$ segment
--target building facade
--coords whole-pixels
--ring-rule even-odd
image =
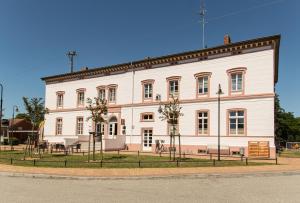
[[[212,153],[217,149],[218,129],[218,112],[217,91],[220,83],[223,93],[221,97],[220,120],[221,148],[222,153],[236,154],[244,151],[245,156],[275,157],[274,134],[274,108],[275,86],[278,76],[278,62],[280,35],[267,37],[234,43],[231,43],[227,35],[224,39],[224,45],[212,48],[182,53],[105,67],[92,69],[86,69],[76,72],[42,78],[46,84],[46,106],[50,111],[46,116],[44,132],[45,139],[51,142],[62,142],[66,144],[78,141],[86,141],[93,125],[91,121],[86,121],[91,113],[85,109],[87,98],[99,97],[108,100],[108,111],[107,122],[101,127],[104,132],[105,149],[115,149],[127,146],[129,150],[154,151],[156,141],[160,140],[167,146],[169,142],[169,127],[166,121],[161,121],[158,111],[158,107],[172,99],[171,94],[179,99],[183,115],[179,119],[177,129],[181,136],[182,151],[188,153]]]

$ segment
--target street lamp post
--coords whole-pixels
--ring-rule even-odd
[[[2,130],[2,121],[3,107],[3,86],[0,82],[1,97],[0,95],[0,152],[1,150],[1,144]]]
[[[14,105],[13,108],[12,120],[11,131],[12,129],[11,137],[13,137],[14,131],[14,126],[15,112],[16,112],[20,111],[18,110],[18,106]],[[10,137],[11,148],[12,150],[12,141]]]
[[[220,161],[220,95],[223,94],[221,87],[221,86],[219,83],[217,95],[218,95],[218,161]]]

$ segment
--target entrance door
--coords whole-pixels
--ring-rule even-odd
[[[109,121],[108,130],[108,138],[111,139],[115,139],[118,133],[118,124],[117,119],[116,117],[112,117]]]
[[[151,151],[152,149],[152,142],[153,130],[151,129],[143,129],[143,150],[146,151]]]
[[[258,141],[256,142],[252,141],[254,142],[249,142],[248,147],[248,151],[249,157],[261,157],[268,158],[269,156],[269,142],[258,142]]]

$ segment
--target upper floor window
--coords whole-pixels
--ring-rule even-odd
[[[109,85],[108,88],[108,102],[111,103],[116,103],[116,92],[117,86],[115,85]]]
[[[55,134],[58,135],[62,135],[62,128],[63,122],[62,118],[57,118],[56,121],[56,130]]]
[[[209,126],[209,113],[206,109],[205,111],[198,111],[197,114],[197,118],[198,126],[197,131],[198,133],[196,134],[201,135],[207,135],[210,133],[208,132]]]
[[[244,135],[246,134],[245,125],[246,127],[245,116],[246,111],[243,109],[236,109],[238,110],[232,109],[234,110],[229,110],[228,113],[229,119],[228,117],[229,123],[229,135]]]
[[[154,120],[154,113],[141,113],[141,119],[139,119],[143,122],[155,121]]]
[[[229,95],[234,94],[244,94],[245,88],[245,78],[246,68],[235,68],[228,70],[227,73],[229,77]]]
[[[143,90],[142,95],[143,98],[141,99],[144,101],[152,101],[153,99],[153,86],[154,80],[146,80],[142,81],[142,86]]]
[[[82,135],[83,133],[83,117],[78,117],[76,123],[76,135]]]
[[[179,96],[179,84],[181,77],[179,76],[175,76],[167,78],[168,86],[168,99],[173,98],[171,97],[178,98]]]
[[[98,89],[98,98],[101,100],[105,100],[106,98],[106,92],[105,88],[102,88]]]
[[[205,95],[205,96],[209,96],[209,90],[211,73],[209,72],[200,72],[202,73],[198,73],[194,75],[196,79],[197,85],[197,97]]]
[[[63,106],[64,92],[63,92],[60,91],[56,93],[57,97],[57,101],[56,104],[58,108],[64,107]]]
[[[77,106],[84,106],[85,96],[85,89],[78,89],[77,92]]]

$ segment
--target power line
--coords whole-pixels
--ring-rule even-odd
[[[284,0],[276,0],[274,1],[273,1],[262,4],[255,6],[240,10],[235,11],[225,14],[224,15],[215,17],[208,19],[208,21],[212,21],[219,20],[223,18],[235,15],[253,10],[260,8],[269,6],[280,3],[284,2]]]

